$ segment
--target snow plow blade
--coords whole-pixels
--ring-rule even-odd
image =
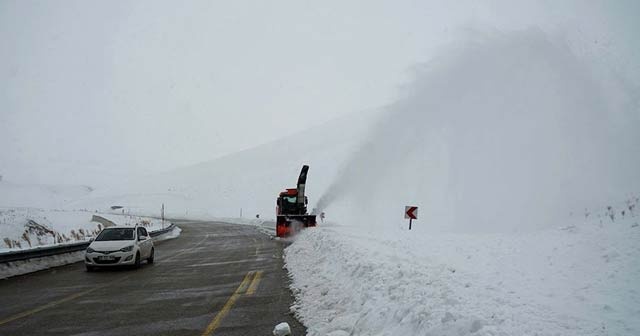
[[[276,233],[277,237],[288,237],[294,235],[298,232],[304,228],[309,227],[316,227],[316,215],[278,215],[276,225]]]

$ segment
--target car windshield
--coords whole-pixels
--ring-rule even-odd
[[[134,228],[112,228],[103,230],[97,237],[95,241],[103,241],[124,240],[134,240]]]

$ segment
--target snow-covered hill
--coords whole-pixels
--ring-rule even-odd
[[[311,204],[315,203],[331,182],[346,159],[357,147],[376,118],[377,110],[353,115],[306,130],[302,130],[297,134],[247,150],[196,165],[182,168],[160,174],[123,182],[110,188],[96,190],[91,195],[69,205],[73,208],[104,209],[112,205],[126,206],[128,212],[146,215],[159,214],[163,202],[168,216],[195,219],[229,217],[239,217],[242,208],[243,217],[254,217],[257,213],[263,218],[275,217],[275,200],[279,192],[288,187],[295,187],[302,164],[310,164],[310,170],[307,191]]]
[[[93,191],[93,187],[74,185],[47,185],[25,184],[19,184],[8,181],[0,181],[0,207],[25,207],[48,208],[61,208],[65,207],[69,204],[89,195]]]

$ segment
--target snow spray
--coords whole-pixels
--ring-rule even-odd
[[[506,33],[494,33],[475,36],[452,46],[416,69],[414,80],[405,88],[402,98],[389,107],[364,142],[346,162],[317,205],[319,213],[330,207],[350,222],[385,225],[400,218],[404,204],[421,204],[425,226],[435,229],[471,231],[525,230],[557,225],[557,221],[575,210],[596,204],[602,204],[640,189],[640,119],[637,114],[637,97],[625,82],[605,75],[607,73],[576,53],[566,40],[535,29]]]

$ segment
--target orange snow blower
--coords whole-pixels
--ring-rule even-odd
[[[276,224],[276,233],[277,237],[287,237],[295,234],[303,228],[316,226],[316,214],[308,214],[307,209],[308,200],[305,194],[305,187],[309,166],[304,164],[299,176],[296,188],[287,189],[279,194],[276,204],[277,204],[276,213],[277,217]]]

